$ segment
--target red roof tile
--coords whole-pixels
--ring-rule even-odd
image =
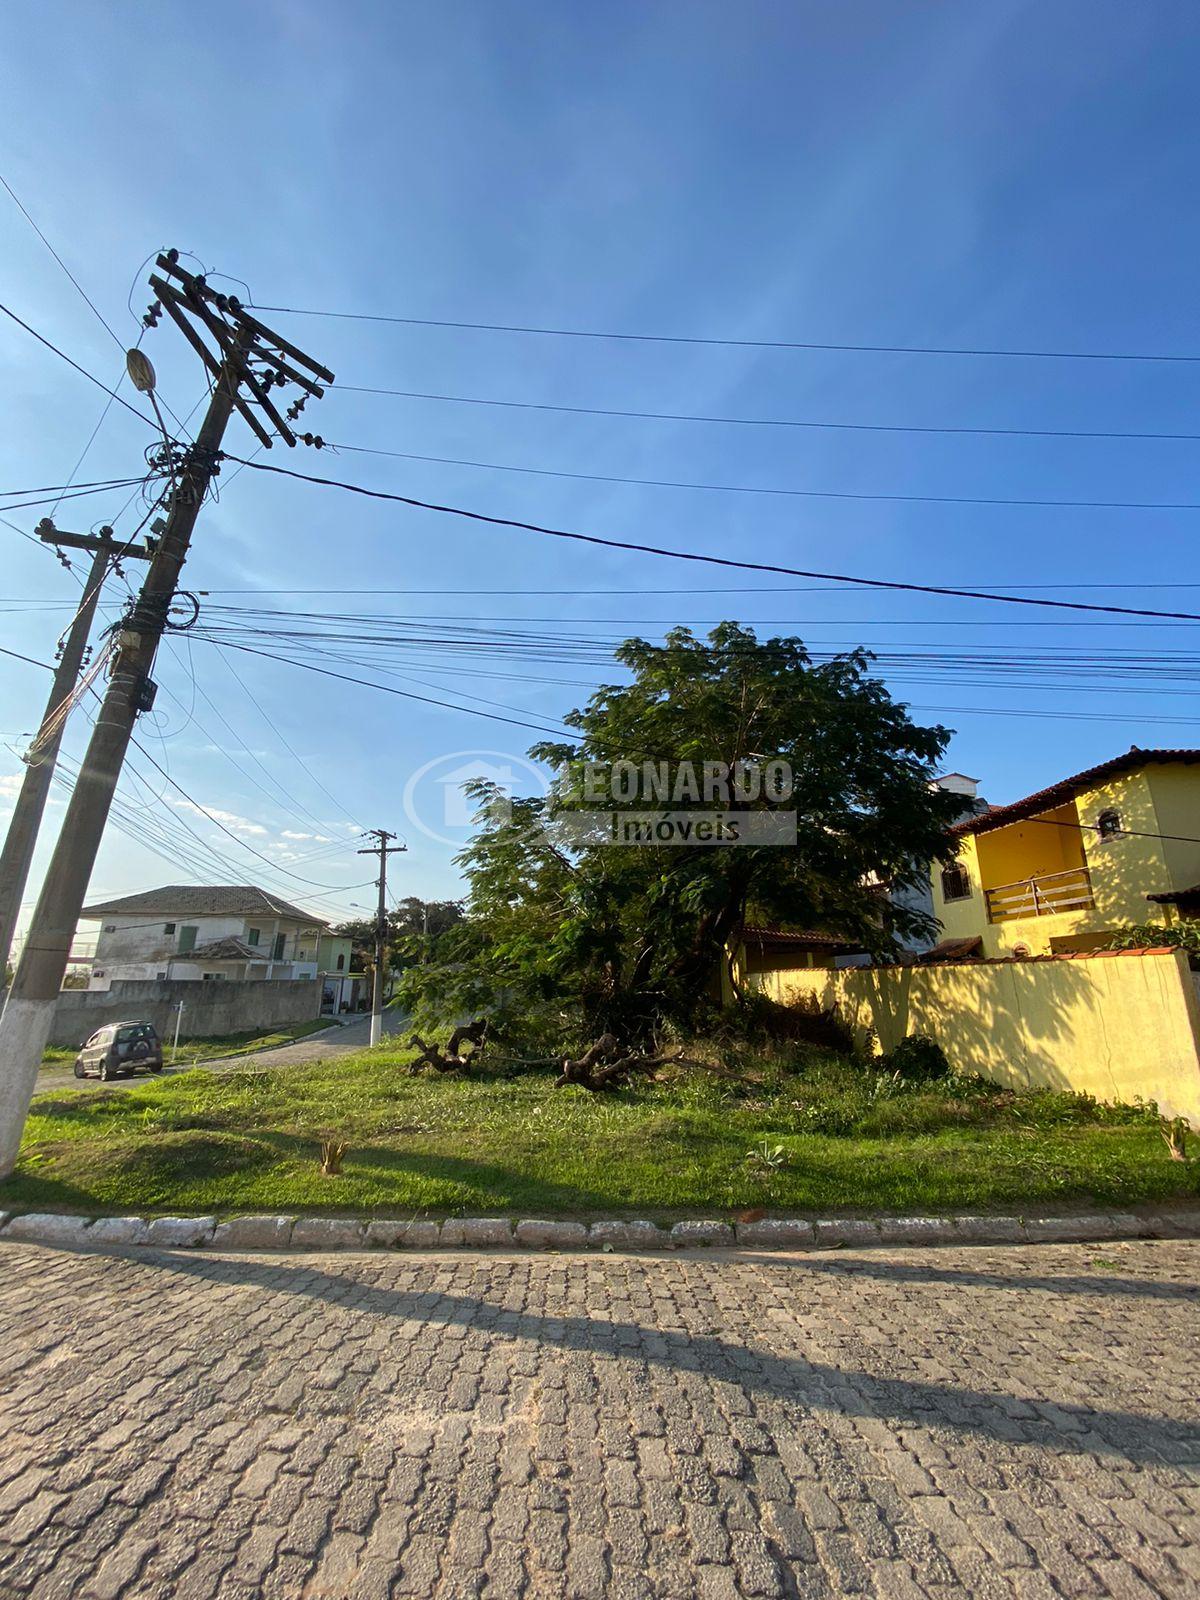
[[[1200,749],[1144,749],[1134,746],[1124,754],[1067,778],[1008,805],[997,807],[954,824],[950,831],[958,835],[977,834],[989,831],[1037,814],[1069,800],[1080,790],[1088,788],[1107,777],[1153,764],[1200,764]]]

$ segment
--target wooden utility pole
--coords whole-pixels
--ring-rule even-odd
[[[99,535],[79,535],[57,529],[48,517],[36,526],[37,535],[49,545],[66,546],[92,552],[93,558],[81,599],[62,647],[46,707],[37,734],[25,756],[26,770],[0,855],[0,991],[5,987],[4,979],[27,880],[71,702],[74,695],[100,593],[111,566],[120,558],[151,559],[152,544],[128,545],[114,538],[112,528],[101,528]]]
[[[296,382],[304,394],[288,411],[292,420],[308,397],[324,393],[315,379],[332,383],[334,375],[243,311],[237,299],[212,292],[204,278],[181,269],[176,251],[159,256],[150,282],[160,305],[164,307],[202,359],[213,384],[209,407],[193,445],[167,440],[162,467],[171,480],[168,514],[143,587],[116,632],[109,683],[67,811],[0,1023],[0,1179],[11,1173],[88,884],[137,716],[152,707],[156,689],[151,673],[198,515],[220,464],[223,435],[236,408],[266,448],[273,438],[250,407],[253,403],[289,446],[297,439],[269,397],[270,389]],[[126,362],[136,387],[152,396],[155,380],[151,363],[140,350],[130,352]]]
[[[372,1048],[380,1043],[382,1032],[383,993],[385,973],[387,930],[386,877],[388,855],[405,851],[405,845],[389,845],[388,840],[395,839],[397,835],[382,829],[367,830],[369,835],[378,841],[375,846],[359,850],[359,854],[378,855],[380,863],[376,925],[375,959],[369,1044]]]

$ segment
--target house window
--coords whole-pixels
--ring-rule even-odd
[[[971,897],[971,886],[969,876],[965,867],[957,862],[943,869],[941,876],[942,898],[947,902],[963,900]]]
[[[103,930],[106,933],[112,932],[116,931],[116,925],[112,924],[105,924]]]
[[[1097,819],[1097,832],[1101,840],[1106,840],[1121,836],[1122,831],[1120,815],[1117,810],[1109,808],[1101,812]]]
[[[284,955],[286,936],[283,932],[276,934],[273,945],[272,952],[272,960],[281,960]]]
[[[215,981],[222,980],[226,975],[222,973],[212,972],[206,972],[201,974],[204,981]]]
[[[173,922],[164,923],[163,932],[164,936],[170,936],[175,934],[176,930],[176,924]]]
[[[178,939],[178,950],[180,954],[192,951],[195,947],[199,930],[197,925],[184,925],[179,928]]]
[[[345,960],[344,954],[338,954],[336,962],[336,967],[339,972],[344,970]]]
[[[259,928],[249,928],[247,934],[247,941],[250,946],[259,946],[261,931]]]

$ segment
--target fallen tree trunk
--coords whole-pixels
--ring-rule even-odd
[[[555,1088],[575,1084],[594,1092],[620,1087],[633,1073],[650,1072],[661,1065],[682,1059],[682,1051],[631,1052],[624,1050],[614,1035],[610,1033],[601,1036],[577,1059],[564,1058]]]
[[[468,1025],[461,1025],[454,1030],[444,1053],[437,1044],[427,1044],[418,1034],[410,1036],[409,1044],[419,1052],[418,1059],[409,1066],[409,1074],[416,1075],[425,1067],[430,1067],[441,1073],[463,1071],[478,1062],[487,1040],[488,1026],[486,1019],[478,1019]],[[468,1052],[464,1052],[463,1047],[467,1042],[474,1047]]]

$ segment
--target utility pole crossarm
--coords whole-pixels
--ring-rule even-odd
[[[50,518],[43,518],[34,531],[46,544],[88,551],[94,556],[76,612],[63,641],[48,700],[36,735],[25,757],[26,769],[0,853],[0,993],[6,988],[7,964],[67,720],[75,696],[93,622],[104,581],[119,556],[150,560],[152,547],[132,547],[117,540],[111,528],[104,527],[96,534],[83,535],[58,529]]]
[[[378,841],[376,845],[361,849],[356,853],[378,856],[380,863],[379,890],[376,923],[376,939],[369,1046],[373,1047],[379,1044],[382,1034],[382,1022],[384,971],[386,956],[387,920],[386,885],[387,857],[391,854],[403,853],[407,847],[401,844],[389,845],[387,841],[398,838],[396,834],[383,829],[372,829],[367,833]]]

